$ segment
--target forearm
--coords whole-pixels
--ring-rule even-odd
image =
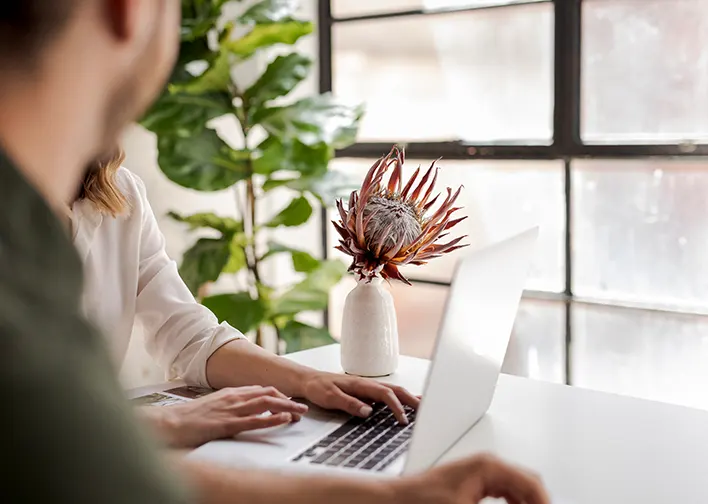
[[[405,500],[400,484],[386,480],[371,480],[362,478],[348,479],[329,477],[318,475],[296,476],[273,472],[255,471],[229,470],[187,460],[178,462],[188,481],[192,483],[193,490],[199,504],[230,504],[236,502],[246,502],[250,504],[329,504],[333,502],[340,504],[394,504],[403,503],[412,504],[411,500]]]
[[[206,370],[208,382],[213,388],[235,387],[253,385],[273,386],[288,396],[297,397],[302,397],[301,386],[305,377],[314,371],[309,368],[273,354],[245,340],[234,340],[222,346],[210,356],[207,362]]]

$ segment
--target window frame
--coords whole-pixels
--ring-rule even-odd
[[[577,304],[630,308],[659,312],[682,314],[697,314],[688,310],[631,305],[610,301],[583,299],[574,294],[572,282],[573,264],[572,251],[573,161],[579,159],[611,159],[615,160],[708,157],[708,143],[631,144],[627,143],[603,144],[588,144],[583,142],[581,135],[581,82],[582,0],[554,0],[536,1],[520,0],[498,5],[437,9],[418,9],[342,17],[332,16],[330,0],[318,0],[318,35],[319,92],[332,92],[332,34],[334,25],[338,24],[371,20],[488,10],[511,9],[519,6],[553,3],[555,16],[554,31],[554,55],[553,140],[549,145],[498,143],[485,144],[457,141],[402,143],[409,158],[434,159],[441,157],[454,160],[559,160],[564,162],[564,208],[565,230],[564,242],[565,276],[563,293],[525,291],[524,298],[557,301],[565,306],[564,376],[566,384],[572,385],[573,381],[571,353],[573,308]],[[337,157],[377,159],[391,148],[388,142],[361,142],[336,152]],[[323,208],[321,235],[323,257],[327,258],[328,242],[327,210]],[[449,282],[410,278],[413,283],[448,286]],[[329,319],[325,311],[325,326]]]

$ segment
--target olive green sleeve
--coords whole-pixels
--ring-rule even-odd
[[[136,423],[117,383],[114,370],[102,349],[99,336],[77,316],[44,311],[42,304],[32,306],[3,296],[0,288],[0,367],[2,436],[2,451],[6,464],[0,474],[0,502],[11,502],[94,504],[181,504],[187,502],[183,489],[170,474],[156,448]]]

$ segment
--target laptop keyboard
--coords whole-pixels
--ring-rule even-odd
[[[295,457],[293,462],[308,462],[312,464],[377,471],[383,470],[406,451],[412,434],[416,410],[407,406],[403,407],[409,421],[409,425],[400,425],[389,408],[383,404],[375,404],[371,415],[365,419],[353,417],[335,431],[327,435]]]

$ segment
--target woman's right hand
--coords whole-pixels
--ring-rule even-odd
[[[159,434],[172,448],[193,448],[212,440],[230,438],[242,432],[277,426],[297,421],[308,411],[307,406],[291,400],[273,387],[250,386],[235,388],[226,388],[193,400],[167,406],[146,406],[141,409],[150,423],[157,428]]]

